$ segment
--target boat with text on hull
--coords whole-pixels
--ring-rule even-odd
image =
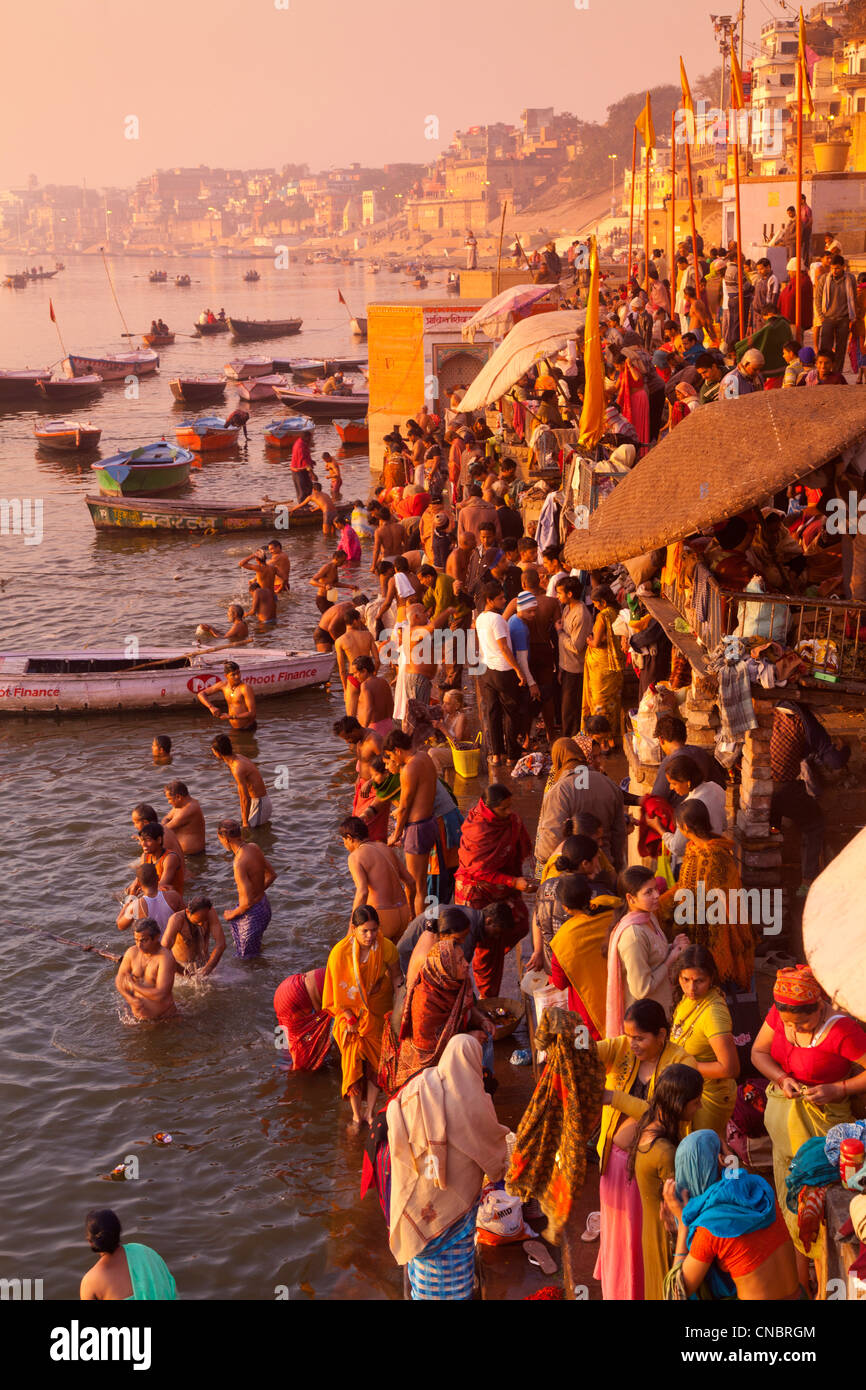
[[[195,698],[199,691],[223,678],[223,664],[227,659],[236,662],[257,699],[284,695],[300,689],[326,683],[334,672],[333,653],[303,652],[271,647],[253,648],[226,646],[190,651],[160,647],[142,648],[133,659],[120,646],[106,649],[73,649],[50,651],[0,651],[0,709],[5,714],[110,713],[161,708],[202,709]]]
[[[276,502],[266,498],[256,504],[186,502],[152,497],[115,497],[90,495],[85,498],[94,526],[101,531],[146,532],[177,535],[190,533],[209,535],[248,531],[274,530],[278,535],[287,530],[292,531],[321,526],[321,511],[313,504],[297,507],[296,500]]]
[[[128,375],[141,376],[149,375],[157,371],[160,361],[159,354],[151,349],[147,348],[124,353],[114,354],[109,353],[101,356],[90,356],[79,354],[70,354],[63,362],[63,369],[67,377],[80,377],[97,373],[104,381],[123,381]]]

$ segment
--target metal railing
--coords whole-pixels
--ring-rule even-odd
[[[705,566],[698,564],[687,585],[678,577],[664,587],[664,593],[710,654],[729,636],[778,642],[782,646],[800,652],[809,666],[809,673],[819,679],[851,683],[866,689],[866,603],[829,598],[744,591],[721,587]]]

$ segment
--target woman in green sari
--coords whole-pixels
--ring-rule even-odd
[[[593,629],[586,646],[583,688],[582,729],[586,730],[586,721],[590,716],[599,715],[606,717],[614,734],[618,734],[621,727],[621,699],[625,662],[621,640],[613,631],[613,625],[619,615],[614,596],[608,587],[599,587],[592,592],[591,599],[596,615]]]

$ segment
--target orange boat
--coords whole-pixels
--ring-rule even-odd
[[[369,435],[368,420],[359,421],[346,420],[334,422],[336,431],[344,446],[365,445],[369,444]]]
[[[240,427],[230,427],[222,417],[203,417],[190,421],[184,421],[175,431],[178,444],[197,453],[213,451],[230,447],[236,443]]]
[[[307,416],[299,415],[285,417],[281,419],[272,421],[264,427],[264,437],[266,446],[273,449],[291,449],[297,439],[303,435],[311,436],[315,427],[315,422]]]
[[[170,332],[163,334],[143,334],[142,337],[144,342],[150,347],[158,347],[170,345],[175,342],[175,332]]]

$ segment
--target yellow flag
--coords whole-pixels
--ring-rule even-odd
[[[694,105],[687,76],[682,57],[680,57],[680,73],[683,102],[683,106],[694,118]]]
[[[635,129],[642,136],[647,153],[655,149],[655,133],[652,116],[650,95],[647,91],[645,107],[635,123]]]
[[[745,110],[746,104],[742,81],[742,75],[736,53],[732,47],[730,56],[731,66],[731,108],[738,110]]]
[[[588,450],[593,450],[606,431],[606,409],[604,387],[604,374],[599,319],[599,261],[596,237],[590,237],[590,279],[584,335],[584,351],[585,383],[583,404],[579,424],[579,446]]]
[[[815,109],[811,91],[811,85],[809,79],[806,52],[806,37],[804,15],[801,7],[799,18],[799,37],[798,62],[801,75],[804,109],[809,119],[813,119],[815,115]]]

